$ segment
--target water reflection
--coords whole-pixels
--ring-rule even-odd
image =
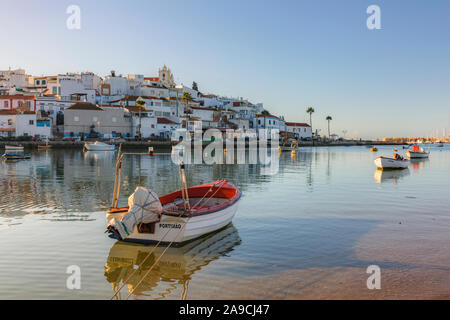
[[[377,183],[392,182],[393,184],[397,184],[399,180],[405,177],[410,175],[410,173],[409,169],[399,170],[387,170],[377,169],[374,174],[374,178]]]
[[[423,158],[425,159],[410,159],[410,162],[415,173],[422,169],[426,166],[428,165],[429,159],[427,158]]]
[[[169,295],[180,294],[178,298],[187,296],[188,286],[193,274],[212,262],[232,251],[234,247],[240,244],[241,240],[235,227],[231,224],[221,230],[186,244],[180,247],[169,247],[158,262],[148,274],[146,274],[167,247],[158,247],[152,252],[154,246],[147,246],[121,242],[116,242],[110,250],[105,267],[105,276],[107,281],[112,284],[113,294],[124,282],[128,291],[118,298],[125,298],[134,288],[133,297],[138,298],[143,297],[156,299],[169,297]],[[143,282],[136,286],[143,278]],[[138,269],[134,267],[141,265]],[[147,258],[148,253],[152,254]]]

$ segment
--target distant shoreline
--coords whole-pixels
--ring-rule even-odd
[[[304,141],[299,143],[299,147],[324,147],[347,146],[364,146],[397,145],[406,145],[401,143],[374,141],[361,141],[351,140],[349,141],[327,142],[319,142],[315,141],[314,144],[310,141]],[[122,148],[132,149],[153,147],[155,150],[160,149],[171,149],[172,146],[177,144],[179,142],[165,141],[139,141],[111,142],[105,141],[108,143],[117,145],[122,144]],[[49,141],[50,148],[59,149],[81,149],[86,141]],[[38,145],[44,145],[44,142],[30,141],[0,141],[0,148],[3,149],[5,145],[21,145],[25,147],[25,149],[37,149]],[[204,147],[212,142],[203,142]]]

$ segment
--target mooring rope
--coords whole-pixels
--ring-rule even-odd
[[[110,299],[111,300],[116,296],[127,283],[129,279],[133,276],[136,271],[140,269],[145,262],[162,242],[163,240],[168,234],[175,226],[175,224],[173,224],[147,255],[133,272],[125,279],[124,279],[122,284]],[[192,215],[188,216],[184,224],[180,229],[174,238],[169,244],[167,248],[166,248],[158,259],[152,266],[149,270],[139,282],[137,286],[131,292],[126,299],[134,292],[137,287],[143,280],[153,268],[167,250],[176,239],[179,234],[184,228],[187,223],[192,216]],[[221,184],[213,194],[209,198],[207,201],[215,195],[221,188],[224,184],[226,180],[220,180]],[[213,184],[205,195],[197,202],[196,206],[204,199],[209,192],[211,192],[213,187],[218,184]],[[176,218],[181,217],[186,211],[182,211]]]
[[[193,215],[191,214],[192,215],[188,216],[184,224],[177,233],[173,239],[167,246],[158,258],[147,271],[141,279],[134,287],[129,293],[125,300],[127,300],[134,292],[144,280],[153,269],[158,263],[166,252],[174,242],[178,236],[187,224],[189,220]],[[224,184],[225,180],[221,180],[222,183],[213,194],[209,197],[207,201],[213,197],[221,188]],[[211,189],[214,186],[211,186],[210,191]],[[152,252],[154,251],[153,249]]]

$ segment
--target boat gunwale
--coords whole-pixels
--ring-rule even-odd
[[[179,212],[173,213],[168,212],[163,209],[161,214],[166,216],[175,217],[180,217],[184,218],[195,217],[206,215],[218,212],[223,210],[233,205],[240,199],[242,194],[239,188],[234,185],[226,180],[217,180],[217,181],[202,185],[194,186],[187,189],[194,190],[198,188],[204,188],[213,186],[219,183],[224,181],[226,186],[228,185],[227,189],[232,189],[236,191],[235,195],[224,202],[220,204],[213,206],[205,208],[195,209],[191,209],[191,211],[182,213]],[[118,214],[128,212],[130,206],[125,206],[118,208],[112,208],[105,213],[109,214]],[[178,190],[159,197],[159,200],[164,197],[177,195],[182,190]]]

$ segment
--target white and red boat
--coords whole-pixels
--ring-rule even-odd
[[[124,234],[116,231],[120,231],[120,223],[126,215],[134,213],[129,206],[120,208],[113,208],[107,212],[107,219],[109,223],[108,229],[111,238],[130,242],[145,243],[153,243],[160,242],[164,244],[172,242],[175,243],[180,243],[195,239],[224,227],[230,223],[236,212],[241,194],[240,190],[226,180],[218,180],[218,181],[207,184],[187,188],[187,202],[183,197],[184,189],[176,191],[160,197],[158,199],[161,205],[161,209],[160,217],[157,221],[148,223],[140,222],[138,218],[132,230],[128,230]],[[153,198],[150,197],[148,201],[154,206]],[[139,207],[145,207],[146,203],[141,203]]]
[[[405,152],[409,159],[419,159],[428,158],[429,156],[429,152],[426,152],[423,148],[419,148],[419,146],[417,145],[413,145],[413,149],[410,149]]]
[[[5,145],[5,150],[7,153],[9,152],[16,151],[14,152],[19,152],[24,151],[24,147],[21,145]]]
[[[135,191],[128,199],[128,207],[118,207],[118,202],[120,190],[120,180],[123,156],[137,153],[121,153],[120,146],[116,166],[116,175],[111,209],[106,212],[108,223],[107,230],[112,238],[124,241],[146,243],[178,244],[195,239],[222,228],[229,224],[236,213],[241,193],[237,187],[225,180],[220,180],[210,183],[188,188],[184,171],[184,165],[180,164],[179,171],[182,186],[180,190],[159,197],[151,190],[138,186]]]
[[[408,159],[397,159],[384,157],[380,156],[374,160],[375,165],[380,169],[403,169],[407,168],[410,162]]]

